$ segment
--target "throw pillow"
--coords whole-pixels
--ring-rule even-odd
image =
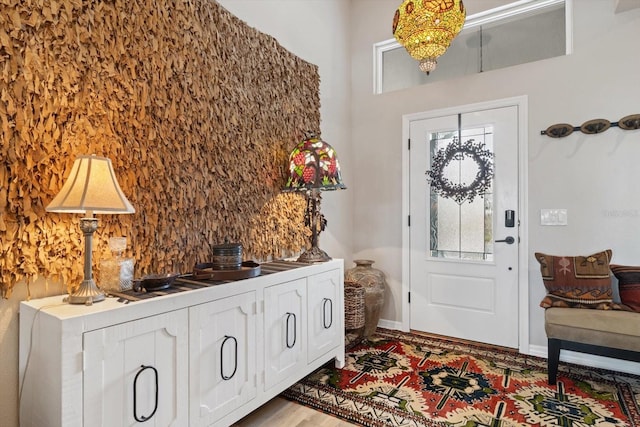
[[[627,306],[634,311],[640,312],[640,267],[636,266],[628,266],[611,264],[611,270],[618,280],[618,287],[622,304]]]
[[[613,292],[609,267],[612,254],[610,249],[587,256],[557,256],[540,253],[535,253],[536,258],[540,264],[541,272],[547,294],[540,304],[543,308],[554,307],[564,307],[602,309],[625,309],[619,305],[613,302]]]

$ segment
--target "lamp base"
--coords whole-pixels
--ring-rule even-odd
[[[105,300],[105,294],[97,288],[95,282],[91,279],[87,280],[83,280],[79,288],[68,296],[65,301],[71,304],[78,304],[91,305],[95,302],[99,302]]]
[[[302,254],[301,254],[297,260],[297,262],[308,263],[313,263],[330,261],[332,258],[325,252],[316,246],[314,246],[306,251]]]

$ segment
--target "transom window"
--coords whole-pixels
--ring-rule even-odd
[[[453,41],[446,53],[438,58],[437,68],[428,75],[419,70],[418,64],[394,38],[374,45],[374,93],[382,93],[434,82],[564,55],[571,53],[572,46],[570,12],[571,0],[525,0],[467,17],[462,31]]]

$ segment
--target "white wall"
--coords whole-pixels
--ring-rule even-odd
[[[321,237],[320,246],[333,256],[345,258],[348,269],[352,259],[371,258],[387,276],[389,291],[382,318],[392,323],[402,321],[402,227],[406,226],[402,213],[402,115],[522,95],[529,99],[528,138],[529,179],[528,194],[529,235],[520,237],[529,241],[530,344],[540,346],[546,345],[541,308],[537,305],[545,293],[533,252],[540,251],[557,254],[586,254],[607,248],[614,249],[614,262],[640,265],[640,247],[634,243],[640,232],[640,200],[633,192],[640,175],[635,163],[640,157],[640,131],[624,131],[614,128],[600,135],[585,135],[578,132],[565,139],[553,139],[540,135],[540,131],[555,123],[566,122],[576,126],[592,118],[605,118],[613,122],[628,114],[640,113],[637,102],[640,92],[637,77],[640,64],[635,42],[640,36],[640,9],[635,8],[616,14],[617,0],[574,0],[574,54],[374,96],[372,89],[372,44],[391,38],[391,20],[401,0],[218,0],[224,7],[259,30],[273,36],[287,49],[304,59],[318,65],[321,81],[322,137],[338,150],[348,191],[325,194],[322,209],[330,224]],[[539,213],[542,208],[567,208],[570,222],[567,227],[543,227],[539,225]],[[469,15],[507,2],[506,1],[470,0],[465,3]]]
[[[347,191],[323,192],[322,211],[328,222],[327,228],[320,236],[319,246],[334,258],[344,258],[349,266],[352,252],[352,203],[354,192],[351,156],[350,105],[350,50],[345,41],[349,39],[349,1],[340,0],[218,0],[219,4],[251,26],[276,38],[283,47],[305,60],[318,66],[320,78],[321,125],[321,137],[336,149]]]
[[[571,55],[373,96],[372,85],[372,44],[391,38],[391,21],[399,0],[352,0],[352,128],[354,216],[353,258],[374,258],[377,267],[387,274],[390,293],[383,311],[383,318],[395,323],[402,321],[402,231],[406,221],[402,216],[402,115],[522,95],[528,95],[529,235],[520,237],[528,240],[529,251],[530,345],[546,346],[542,310],[538,305],[545,293],[533,252],[538,251],[561,255],[587,254],[606,248],[613,249],[613,262],[640,265],[640,245],[635,244],[640,236],[640,167],[640,131],[624,131],[615,127],[600,135],[585,135],[579,132],[562,139],[553,139],[539,134],[551,124],[566,122],[576,126],[590,119],[604,118],[614,122],[626,115],[640,113],[638,75],[640,68],[640,57],[637,53],[637,41],[640,37],[640,8],[615,15],[616,0],[574,0],[574,53]],[[567,208],[569,225],[563,227],[539,226],[539,215],[542,208]]]

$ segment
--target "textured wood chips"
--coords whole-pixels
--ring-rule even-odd
[[[8,298],[15,283],[30,283],[38,276],[64,281],[70,289],[82,280],[83,237],[78,227],[79,215],[46,213],[45,208],[60,189],[77,155],[94,154],[111,158],[122,189],[137,211],[132,215],[102,215],[94,240],[94,269],[99,279],[99,260],[108,254],[108,237],[127,236],[130,253],[136,260],[136,276],[173,270],[190,271],[194,263],[210,261],[211,246],[225,241],[242,243],[246,258],[261,260],[291,255],[305,246],[308,231],[303,227],[304,201],[300,196],[281,193],[289,153],[307,130],[320,130],[318,69],[282,48],[274,38],[256,31],[211,0],[129,0],[125,1],[37,0],[0,0],[0,286],[3,297]]]

